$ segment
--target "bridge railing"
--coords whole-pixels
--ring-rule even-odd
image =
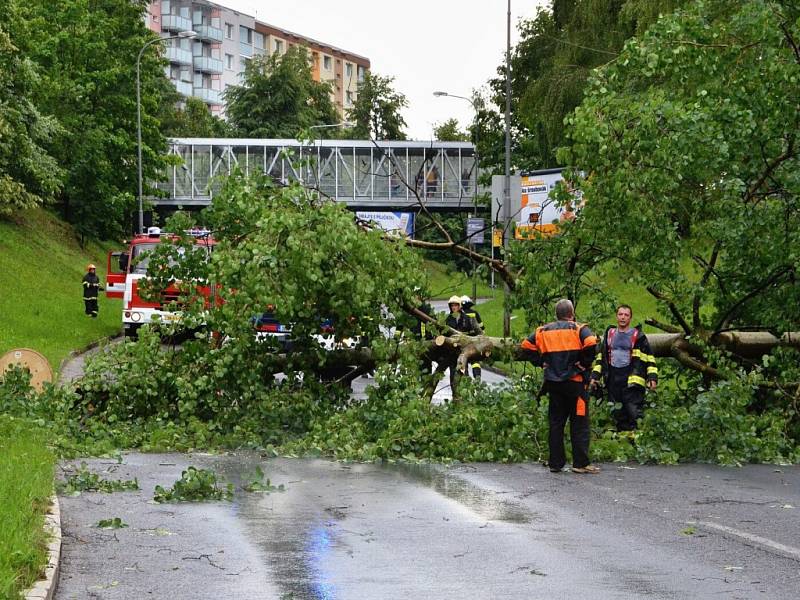
[[[477,176],[475,152],[472,144],[461,142],[432,142],[410,141],[375,142],[359,140],[319,140],[305,144],[296,140],[276,139],[183,138],[170,140],[170,153],[180,158],[179,164],[170,168],[164,181],[155,184],[161,195],[150,199],[156,205],[206,205],[220,190],[223,178],[238,169],[245,174],[265,174],[282,183],[297,181],[327,197],[358,207],[399,207],[416,205],[420,197],[430,208],[467,208],[472,206]]]

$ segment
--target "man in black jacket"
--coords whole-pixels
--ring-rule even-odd
[[[630,306],[622,304],[616,310],[617,327],[612,326],[607,329],[599,346],[592,374],[591,388],[597,387],[603,379],[611,402],[615,403],[616,407],[612,414],[618,431],[631,431],[636,429],[638,419],[642,418],[644,410],[645,389],[655,390],[657,386],[658,372],[647,337],[641,330],[641,326],[631,327],[632,311]]]
[[[99,279],[96,274],[96,269],[94,264],[87,265],[87,272],[82,281],[83,287],[83,297],[85,308],[85,314],[97,319],[98,313],[98,293],[101,288]]]
[[[556,304],[555,311],[557,320],[542,326],[521,343],[521,348],[529,354],[533,363],[544,368],[544,389],[549,397],[548,417],[549,423],[549,457],[548,464],[551,472],[561,472],[567,461],[564,446],[564,427],[569,419],[572,450],[572,472],[594,474],[599,473],[599,468],[590,464],[589,452],[590,430],[586,385],[597,343],[596,338],[587,325],[576,323],[573,303],[567,299],[562,299]]]

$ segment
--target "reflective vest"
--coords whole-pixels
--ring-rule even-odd
[[[634,386],[644,387],[648,381],[658,381],[658,369],[648,341],[646,336],[641,330],[641,326],[636,326],[632,338],[631,359],[627,383],[629,387]],[[610,363],[611,343],[618,329],[612,326],[607,329],[597,353],[592,371],[592,379],[596,380],[607,378],[608,370]]]

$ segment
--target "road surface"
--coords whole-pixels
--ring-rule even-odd
[[[437,598],[567,599],[702,598],[795,600],[800,586],[800,468],[760,465],[732,468],[697,465],[670,467],[608,464],[599,475],[552,474],[538,465],[463,464],[450,467],[402,464],[348,464],[312,459],[264,459],[254,454],[210,455],[125,455],[122,464],[96,458],[89,467],[109,478],[138,478],[143,490],[61,498],[65,544],[57,600],[160,598],[195,600],[226,598],[318,600]],[[199,504],[153,504],[154,485],[171,485],[188,464],[211,469],[238,486],[234,501]],[[259,464],[273,485],[285,484],[286,492],[246,493],[238,485]],[[119,517],[129,526],[118,530],[97,529],[97,521]]]

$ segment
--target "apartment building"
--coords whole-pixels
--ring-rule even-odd
[[[197,35],[192,38],[176,38],[165,42],[165,55],[169,62],[167,74],[179,93],[185,97],[197,97],[207,103],[214,114],[224,115],[223,92],[227,86],[239,84],[247,61],[262,55],[281,54],[292,46],[300,45],[308,47],[314,80],[330,83],[332,99],[342,118],[357,98],[358,85],[371,65],[367,58],[257,20],[253,17],[205,0],[158,0],[151,2],[146,18],[148,27],[165,37],[177,36],[182,32],[194,31]]]

